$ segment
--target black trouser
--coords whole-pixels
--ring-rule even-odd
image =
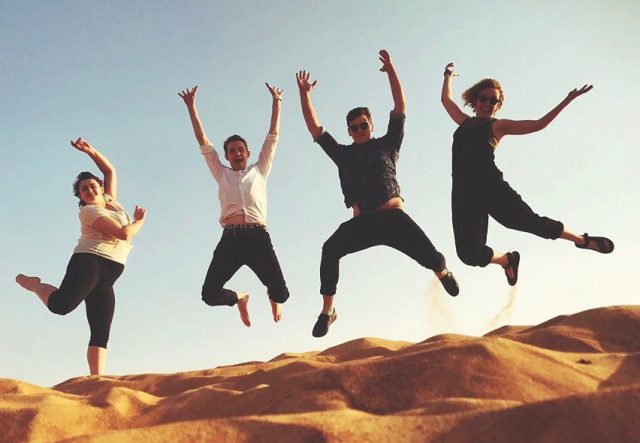
[[[238,227],[225,227],[222,237],[215,250],[202,289],[202,300],[208,305],[212,306],[225,305],[232,306],[236,304],[238,299],[236,292],[223,287],[241,266],[247,265],[258,277],[263,284],[267,287],[269,298],[276,303],[284,303],[290,296],[268,232],[264,226],[250,225],[234,225]]]
[[[106,348],[108,340],[115,307],[114,284],[124,270],[124,265],[97,255],[89,253],[77,253],[72,255],[67,267],[65,276],[58,290],[50,294],[48,301],[48,309],[53,313],[64,315],[72,311],[84,300],[86,309],[86,315],[89,323],[91,334],[89,345]]]
[[[484,267],[490,263],[494,253],[492,249],[486,245],[489,215],[505,227],[512,229],[530,233],[546,239],[558,239],[565,228],[561,222],[536,214],[522,199],[520,195],[504,180],[500,180],[488,186],[454,186],[452,194],[452,217],[456,248],[458,256],[466,265]]]
[[[421,228],[401,209],[393,209],[359,216],[341,224],[331,237],[323,244],[320,269],[321,285],[320,294],[325,295],[335,295],[339,276],[339,260],[346,255],[378,245],[385,245],[393,248],[405,254],[416,261],[421,265],[436,272],[442,271],[446,266],[444,256],[436,250],[434,246]]]

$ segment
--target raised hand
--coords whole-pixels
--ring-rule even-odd
[[[379,51],[379,59],[382,63],[382,68],[381,66],[380,71],[384,72],[388,72],[392,70],[393,66],[390,55],[385,49]]]
[[[458,76],[460,74],[454,70],[454,63],[448,63],[445,68],[444,75]]]
[[[146,215],[146,209],[142,207],[136,206],[134,212],[134,220],[138,221],[142,221],[145,219]]]
[[[574,89],[568,93],[567,97],[569,100],[573,100],[581,95],[586,93],[590,91],[593,87],[592,85],[588,85],[584,84],[580,89]]]
[[[178,94],[184,101],[187,106],[189,106],[194,105],[195,101],[195,97],[198,87],[196,84],[191,90],[187,88],[179,93]]]
[[[79,138],[74,141],[73,140],[70,142],[72,146],[81,152],[86,153],[88,153],[94,149],[90,144],[83,139]]]
[[[282,89],[280,89],[276,87],[274,87],[265,82],[266,87],[267,87],[271,94],[273,99],[282,100],[283,93],[286,92]]]
[[[297,82],[298,86],[301,91],[311,92],[315,87],[317,83],[317,80],[312,83],[310,83],[309,79],[311,74],[303,70],[304,71],[299,71],[296,75]]]

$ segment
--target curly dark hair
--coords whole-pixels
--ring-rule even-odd
[[[240,136],[236,134],[234,134],[227,138],[224,142],[223,147],[225,154],[227,153],[227,147],[229,143],[235,141],[239,141],[243,142],[244,145],[246,150],[248,151],[248,145],[245,139]]]
[[[87,205],[80,197],[80,192],[79,188],[80,184],[83,180],[92,179],[96,180],[102,188],[103,184],[103,180],[91,173],[91,172],[84,171],[79,173],[75,180],[73,184],[73,190],[74,194],[79,200],[78,205],[81,207]]]
[[[504,100],[504,93],[502,88],[500,84],[497,80],[493,79],[487,79],[485,78],[480,81],[464,92],[463,91],[462,97],[464,101],[464,105],[469,107],[474,108],[479,95],[482,90],[486,89],[490,89],[494,88],[498,90],[499,94],[499,102],[497,105],[497,109],[500,109]]]

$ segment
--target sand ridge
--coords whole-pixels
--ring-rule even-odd
[[[359,338],[319,352],[283,353],[266,362],[251,362],[185,373],[92,377],[76,377],[48,389],[16,380],[0,379],[0,441],[14,442],[89,441],[421,441],[634,441],[640,431],[640,333],[640,306],[618,306],[590,310],[570,316],[560,316],[533,327],[513,326],[499,328],[479,338],[445,333],[416,344],[375,338]]]

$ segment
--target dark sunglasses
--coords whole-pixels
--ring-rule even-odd
[[[358,130],[365,130],[369,127],[369,123],[367,122],[362,122],[364,123],[349,125],[349,130],[350,128],[351,132],[358,132]]]
[[[481,103],[485,103],[488,101],[491,105],[495,105],[499,103],[501,104],[502,103],[498,98],[491,96],[493,97],[488,97],[484,95],[480,95],[478,98],[478,99]]]

